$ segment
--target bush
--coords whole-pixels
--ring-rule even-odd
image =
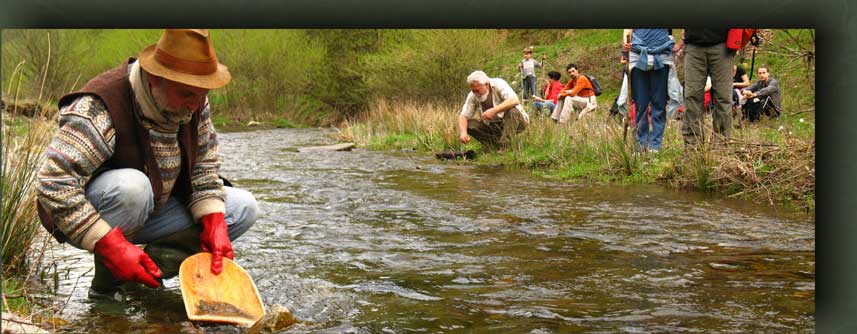
[[[503,36],[496,31],[476,30],[408,30],[398,37],[401,43],[391,45],[375,54],[368,54],[361,59],[365,65],[365,79],[373,96],[387,98],[393,100],[453,100],[461,98],[462,94],[467,91],[466,76],[473,71],[482,70],[492,77],[499,76],[499,67],[486,65],[496,57],[502,46]]]

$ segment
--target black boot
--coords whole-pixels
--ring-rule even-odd
[[[125,294],[122,288],[122,282],[114,278],[109,269],[103,264],[101,256],[96,254],[94,257],[94,261],[95,265],[94,274],[88,294],[89,298],[96,299],[124,301]]]
[[[200,243],[201,226],[196,225],[192,227],[152,242],[147,245],[144,250],[159,268],[162,273],[162,279],[168,279],[178,275],[179,269],[182,262],[188,257],[202,251]]]

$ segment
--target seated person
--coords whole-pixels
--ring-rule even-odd
[[[544,94],[545,98],[535,96],[533,100],[537,101],[534,104],[538,113],[540,112],[545,105],[549,108],[549,112],[553,112],[558,100],[558,96],[563,87],[563,83],[560,83],[561,74],[556,71],[551,71],[548,73],[548,77],[544,90]]]
[[[742,94],[747,100],[743,108],[744,117],[749,119],[752,122],[759,121],[761,113],[773,118],[778,118],[782,111],[781,91],[780,91],[778,81],[770,76],[769,68],[765,65],[758,67],[759,81],[742,90]]]
[[[558,102],[556,107],[551,115],[551,118],[561,124],[565,124],[571,116],[572,109],[578,113],[577,119],[579,119],[588,112],[594,110],[597,106],[597,101],[594,90],[590,81],[585,75],[581,75],[575,64],[569,64],[567,68],[570,78],[558,96]]]
[[[732,96],[733,102],[733,112],[735,108],[741,106],[745,103],[743,96],[740,91],[750,85],[750,81],[746,72],[742,67],[735,64],[733,67],[733,92]]]
[[[529,123],[529,118],[522,108],[518,97],[506,81],[500,78],[489,78],[483,71],[475,71],[466,78],[471,90],[467,96],[458,120],[458,126],[460,134],[460,143],[468,144],[471,135],[481,143],[486,150],[499,149],[504,152],[508,147],[512,136],[523,131]]]

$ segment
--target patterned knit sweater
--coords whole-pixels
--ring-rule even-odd
[[[105,104],[99,99],[92,96],[83,96],[59,111],[59,130],[46,150],[45,160],[38,173],[40,202],[48,213],[55,219],[58,227],[72,242],[89,251],[93,251],[95,243],[111,230],[111,225],[104,221],[85,196],[85,188],[93,173],[106,161],[112,157],[115,146],[115,130]],[[225,212],[225,192],[218,174],[220,163],[216,133],[210,118],[210,110],[207,105],[201,112],[198,133],[198,161],[192,169],[191,182],[193,190],[190,199],[189,208],[195,221],[208,213]],[[181,155],[176,132],[160,132],[148,126],[144,120],[144,127],[149,129],[151,145],[162,177],[163,193],[154,195],[156,212],[169,198],[174,184],[178,177],[181,165]]]

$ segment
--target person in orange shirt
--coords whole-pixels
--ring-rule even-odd
[[[566,66],[570,79],[559,94],[557,106],[551,115],[551,119],[561,124],[565,124],[570,119],[572,110],[577,113],[576,119],[580,119],[587,113],[594,110],[597,106],[597,102],[594,90],[590,81],[586,76],[580,75],[578,67],[573,63]]]

